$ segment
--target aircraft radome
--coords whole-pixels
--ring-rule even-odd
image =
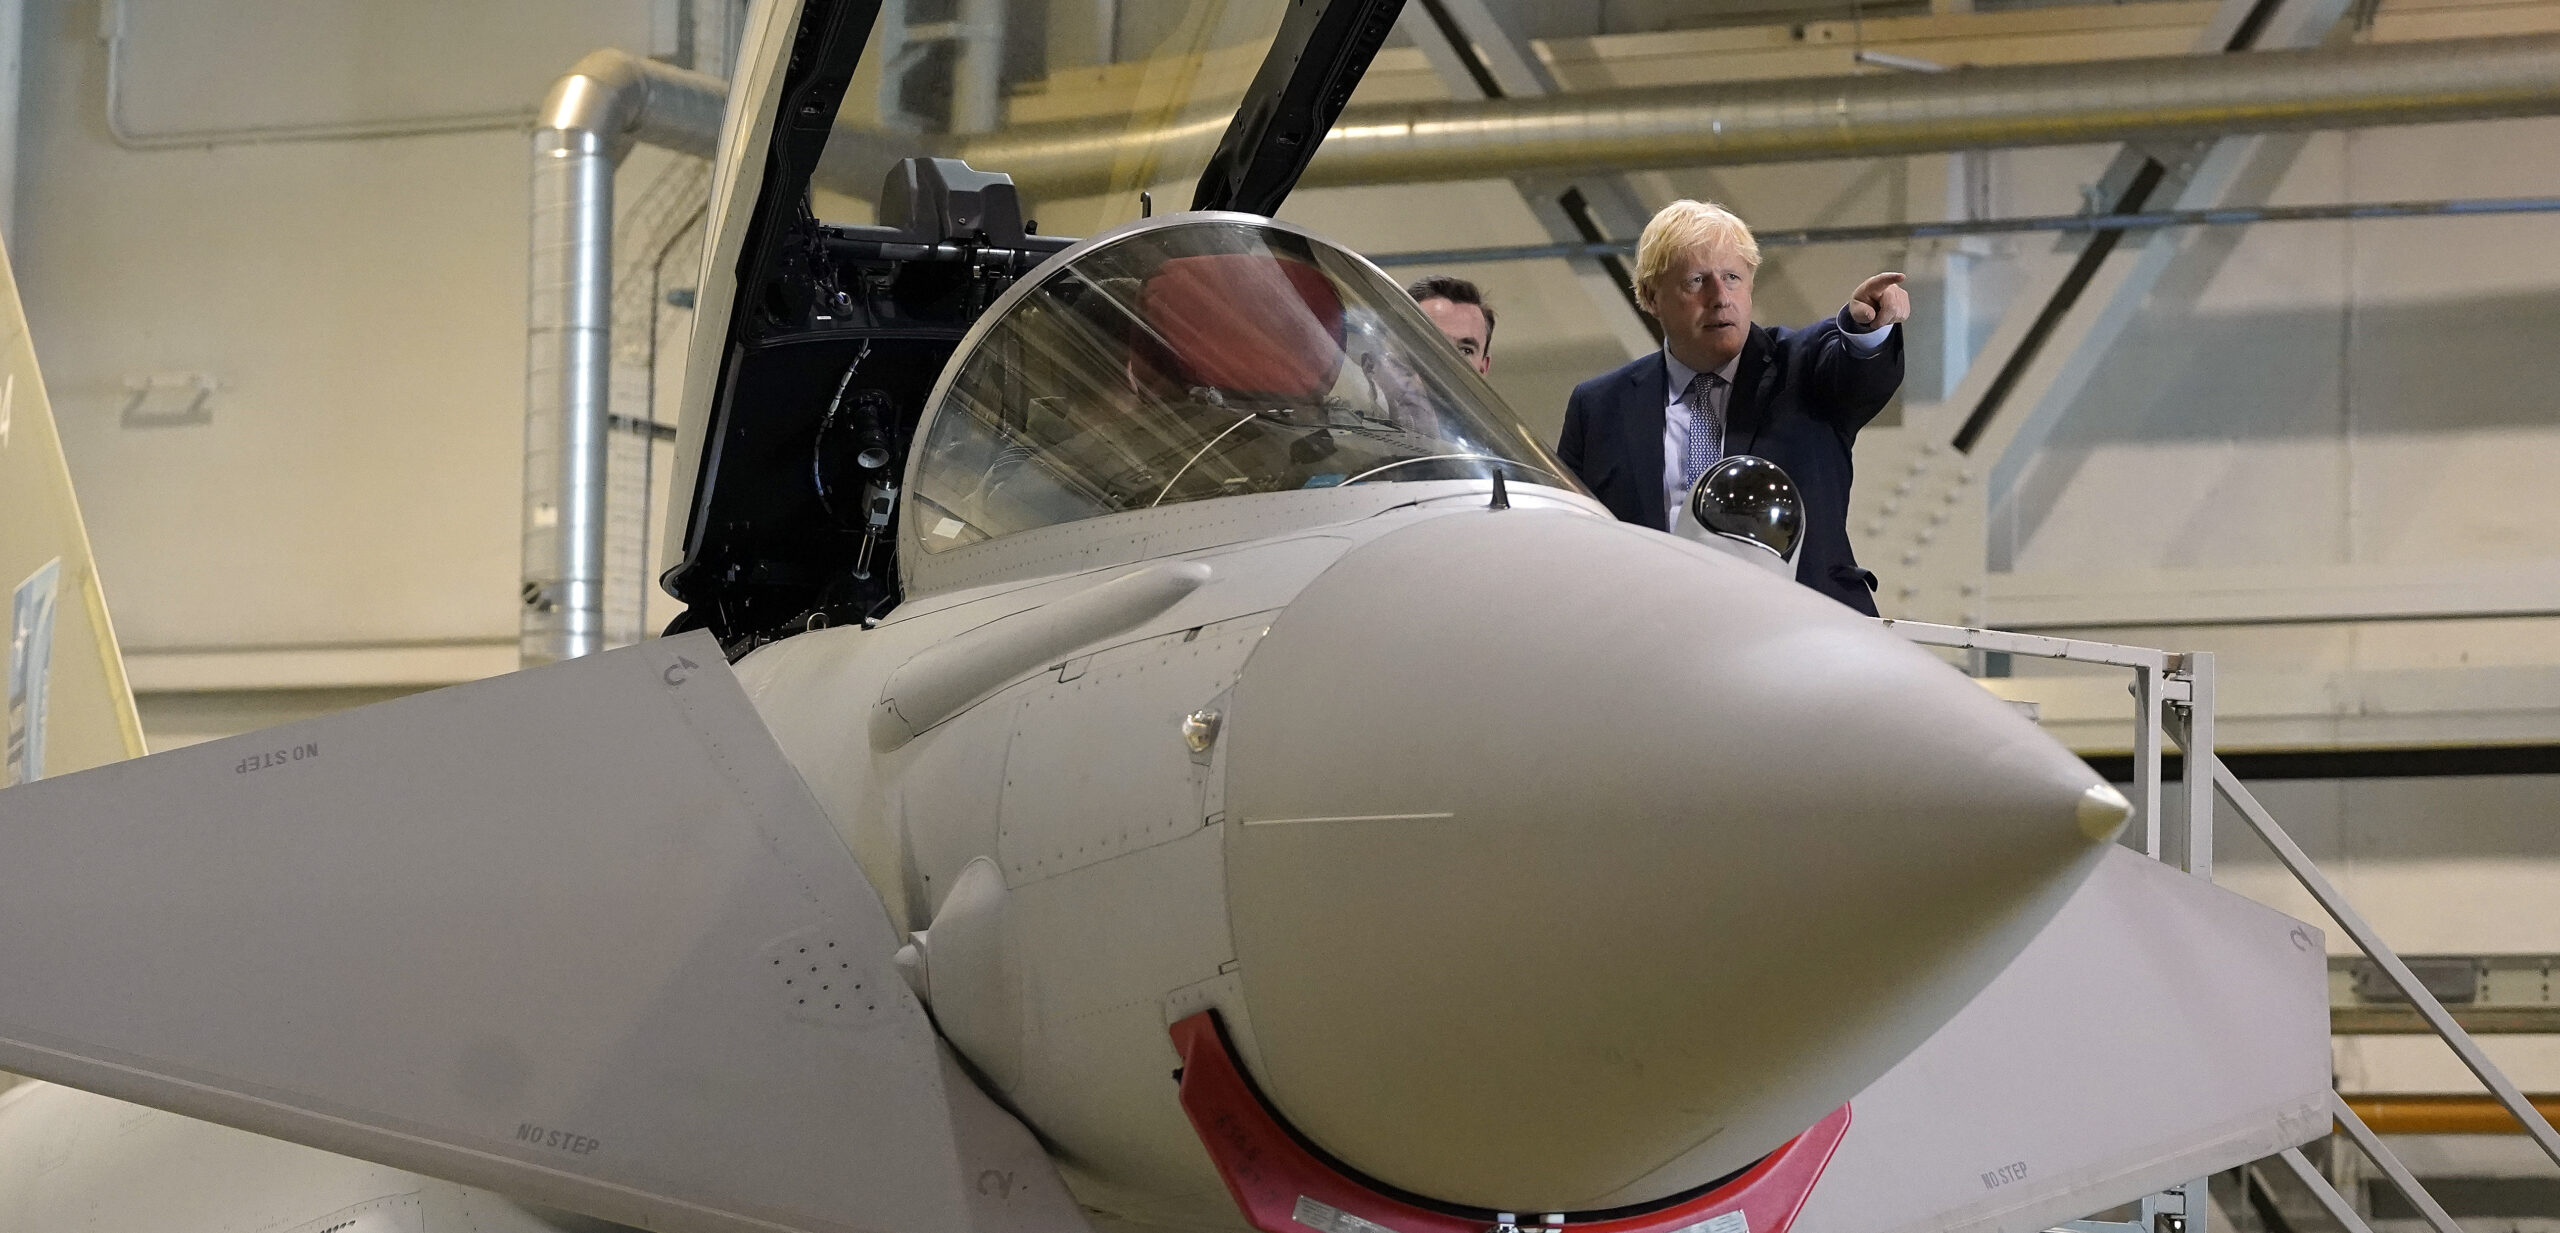
[[[1272,214],[1386,28],[1395,4],[1293,5],[1188,211],[1127,222],[1077,242],[1031,234],[1013,183],[944,159],[891,162],[875,225],[823,225],[800,206],[871,24],[871,6],[807,0],[760,9],[722,143],[684,418],[670,591],[691,607],[666,639],[0,792],[0,1067],[55,1081],[0,1097],[0,1210],[19,1228],[546,1229],[602,1219],[664,1230],[1061,1233],[1090,1226],[1433,1233],[1539,1226],[1617,1233],[2035,1229],[2326,1131],[2325,974],[2305,927],[2116,847],[2126,801],[2034,725],[1924,651],[1788,579],[1783,478],[1737,461],[1675,537],[1612,521],[1374,266]],[[170,1119],[69,1088],[225,1124]]]

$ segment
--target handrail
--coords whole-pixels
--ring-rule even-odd
[[[2462,1228],[2395,1155],[2389,1151],[2356,1111],[2338,1094],[2332,1091],[2333,1115],[2360,1147],[2377,1163],[2438,1233],[2463,1233]]]
[[[2560,1135],[2478,1044],[2352,906],[2293,839],[2279,827],[2260,802],[2233,775],[2217,766],[2214,784],[2322,907],[2393,981],[2419,1013],[2555,1163],[2560,1165]],[[2361,1119],[2349,1123],[2360,1128]]]
[[[2109,665],[2131,670],[2138,704],[2133,802],[2142,821],[2145,853],[2212,881],[2213,803],[2216,796],[2229,801],[2299,882],[2366,955],[2387,973],[2417,1011],[2555,1164],[2560,1164],[2560,1132],[2488,1056],[2266,809],[2214,754],[2215,665],[2211,653],[2181,654],[2155,649],[1977,628],[1885,619],[1883,626],[1921,644]],[[2339,1124],[2439,1233],[2461,1233],[2461,1228],[2398,1157],[2333,1089],[2332,1108]],[[2284,1162],[2332,1215],[2353,1233],[2371,1233],[2370,1227],[2296,1147],[2281,1153]],[[2163,737],[2173,740],[2186,756],[2182,773],[2185,825],[2175,837],[2163,832],[2161,809]],[[2208,1192],[2201,1178],[2174,1189],[2184,1197],[2185,1233],[2206,1233]]]
[[[2299,1148],[2287,1148],[2279,1157],[2332,1216],[2351,1233],[2374,1233],[2370,1227],[2327,1179],[2312,1166]]]

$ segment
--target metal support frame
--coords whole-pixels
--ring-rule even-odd
[[[2046,302],[2056,335],[2030,332],[1967,414],[1955,437],[1958,448],[1971,451],[1988,435],[1999,452],[1985,454],[1992,466],[1986,497],[1995,507],[2008,496],[2025,464],[2094,376],[2099,361],[2122,334],[2183,252],[2179,245],[2155,233],[2129,250],[2140,254],[2112,281],[2066,276]],[[2261,199],[2301,144],[2299,135],[2274,138],[2234,135],[2157,151],[2128,146],[2094,188],[2120,212],[2143,210],[2164,199],[2180,210],[2204,210]],[[2207,54],[2315,48],[2338,24],[2348,8],[2348,0],[2234,0],[2223,5],[2199,36],[2196,52]],[[2011,383],[2034,372],[2045,375],[2003,431],[1985,433],[2002,403],[2020,392]],[[2077,256],[2073,273],[2105,263],[2122,232],[2099,232]],[[2095,315],[2070,313],[2083,287],[2102,289],[2105,300]],[[2037,349],[2062,340],[2057,362],[2038,363]]]
[[[2212,779],[2221,798],[2231,803],[2323,909],[2392,980],[2419,1013],[2554,1163],[2560,1166],[2560,1133],[2550,1124],[2399,957],[2238,779],[2217,765]],[[2385,1162],[2386,1172],[2395,1166]]]
[[[2299,1181],[2308,1189],[2327,1212],[2351,1233],[2373,1233],[2369,1225],[2329,1180],[2314,1167],[2298,1148],[2287,1148],[2279,1157]]]
[[[1879,600],[1892,613],[1969,623],[1984,620],[1992,515],[2023,467],[2096,371],[2097,361],[2128,324],[2186,246],[2156,232],[2100,231],[2083,245],[2036,259],[2019,295],[1979,355],[1937,404],[1908,406],[1902,432],[1871,435],[1850,519],[1863,557],[1875,559],[1889,586]],[[2169,205],[2173,210],[2209,210],[2263,197],[2266,165],[2287,162],[2295,137],[2236,136],[2158,151],[2126,146],[2097,186],[2091,214],[2128,213]],[[2345,12],[2349,0],[2224,0],[2199,34],[2193,53],[2210,57],[2234,50],[2300,49],[2317,45]]]
[[[2560,1165],[2560,1135],[2255,797],[2214,755],[2215,665],[2210,653],[2187,653],[1969,627],[1887,619],[1883,626],[1921,645],[2107,665],[2131,670],[2136,707],[2133,800],[2145,854],[2210,881],[2213,875],[2213,821],[2216,798],[2229,803],[2329,916],[2396,985],[2409,1002],[2553,1162]],[[2204,1178],[2143,1200],[2132,1223],[2081,1221],[2062,1226],[2081,1233],[2208,1233],[2211,1206]],[[2333,1114],[2351,1140],[2398,1187],[2438,1233],[2461,1233],[2461,1228],[2390,1149],[2334,1091]],[[2330,1213],[2354,1233],[2372,1233],[2344,1196],[2295,1148],[2281,1158]],[[2164,825],[2163,740],[2175,742],[2184,756],[2177,790],[2183,814],[2175,828]]]
[[[1569,265],[1601,319],[1633,359],[1660,345],[1651,325],[1634,304],[1630,285],[1632,244],[1650,214],[1623,174],[1517,178],[1512,183],[1555,247]],[[1539,98],[1558,93],[1559,86],[1529,45],[1481,0],[1418,0],[1404,8],[1401,25],[1455,99]],[[1614,251],[1617,245],[1628,246],[1630,256]]]
[[[15,239],[14,205],[19,164],[19,119],[24,76],[23,67],[25,0],[0,0],[0,241]]]
[[[2132,213],[2037,215],[1992,218],[1987,210],[1947,219],[1754,231],[1754,239],[1763,248],[1869,243],[1878,241],[1955,240],[1960,244],[2008,234],[2079,234],[2264,225],[2269,223],[2560,214],[2560,197],[2520,197],[2413,200],[2150,210]],[[1632,240],[1484,246],[1368,254],[1370,260],[1381,267],[1634,256],[1637,244]],[[1949,248],[1948,258],[1980,259],[1983,250]],[[1947,156],[1958,163],[1977,162],[1983,151],[1959,151]],[[1985,173],[1966,171],[1960,178],[1951,173],[1951,199],[1966,178]],[[1950,336],[1962,333],[1950,318]]]
[[[1953,394],[1972,364],[1977,266],[1994,254],[1989,238],[1970,234],[1955,238],[1943,251],[1943,272],[1938,299],[1940,318],[1939,385],[1926,395],[1941,399]],[[1979,226],[1992,220],[1992,151],[1967,149],[1948,156],[1946,196],[1948,220],[1964,226]]]
[[[939,127],[953,136],[981,134],[1000,128],[1003,116],[1003,56],[1006,33],[1006,7],[1000,0],[959,0],[952,19],[936,22],[911,22],[907,0],[886,0],[876,21],[876,56],[881,66],[877,103],[879,115],[891,126],[923,132]],[[947,115],[916,115],[905,111],[902,101],[908,76],[926,63],[928,52],[946,44],[955,50],[948,64]],[[865,183],[857,190],[866,196],[877,188]]]

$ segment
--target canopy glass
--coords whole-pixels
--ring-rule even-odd
[[[1129,0],[1097,6],[1088,0],[921,0],[907,5],[885,5],[817,170],[815,213],[830,223],[873,223],[876,197],[890,166],[900,158],[929,155],[964,159],[977,169],[1011,174],[1022,192],[1025,212],[1046,235],[1089,235],[1140,216],[1140,192],[1151,190],[1158,213],[1188,207],[1197,180],[1234,115],[1290,7],[1288,0]]]
[[[1493,477],[1580,491],[1563,466],[1518,422],[1399,287],[1355,255],[1293,228],[1242,215],[1184,215],[1127,231],[1064,258],[1001,310],[955,367],[925,430],[905,526],[923,552],[940,552],[1008,534],[1104,515],[1214,498],[1361,484]]]

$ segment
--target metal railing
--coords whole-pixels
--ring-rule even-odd
[[[2216,798],[2228,802],[2315,901],[2401,991],[2408,1001],[2553,1162],[2560,1166],[2560,1135],[2245,786],[2221,764],[2214,751],[2214,657],[2209,653],[2183,653],[2065,638],[1887,619],[1883,625],[1914,642],[1932,646],[2129,668],[2136,713],[2131,791],[2144,853],[2210,881],[2213,876],[2213,825]],[[2211,1203],[2204,1178],[2141,1200],[2134,1222],[2079,1221],[2063,1226],[2077,1233],[2208,1233]],[[2332,1114],[2348,1136],[2438,1233],[2463,1233],[2458,1224],[2341,1096],[2332,1091]],[[2350,1233],[2373,1233],[2363,1217],[2297,1147],[2281,1152],[2282,1163]],[[2185,757],[2176,787],[2183,814],[2175,828],[2164,826],[2163,751],[2173,741]]]

